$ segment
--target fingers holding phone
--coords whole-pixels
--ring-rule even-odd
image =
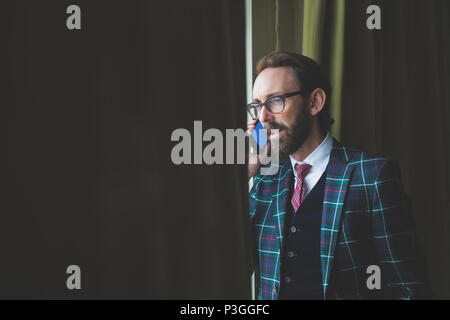
[[[248,157],[248,173],[250,178],[256,173],[258,169],[264,161],[270,151],[270,139],[266,134],[264,128],[259,120],[251,120],[247,125],[247,135],[252,137],[257,144],[249,148]]]

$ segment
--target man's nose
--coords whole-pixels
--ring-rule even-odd
[[[270,121],[273,120],[273,115],[267,110],[265,106],[263,108],[262,106],[261,113],[259,119],[262,123],[265,123]]]

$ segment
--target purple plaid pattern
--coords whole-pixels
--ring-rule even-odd
[[[299,207],[306,195],[306,187],[304,183],[304,179],[306,175],[309,171],[311,167],[311,165],[307,163],[305,163],[301,165],[296,164],[295,167],[297,183],[291,201],[294,211],[295,212],[297,211]]]

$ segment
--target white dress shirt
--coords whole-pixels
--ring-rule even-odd
[[[290,156],[290,158],[294,174],[295,176],[295,165],[297,164],[301,165],[307,163],[311,165],[310,171],[306,174],[304,183],[306,188],[306,196],[318,181],[326,169],[328,164],[332,148],[333,140],[328,132],[326,136],[320,145],[302,162],[296,160]],[[297,179],[294,179],[295,183],[294,188],[296,187],[297,183]]]

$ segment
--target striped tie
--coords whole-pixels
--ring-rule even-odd
[[[304,184],[304,179],[309,170],[310,170],[311,166],[310,164],[305,163],[301,165],[296,164],[295,167],[295,174],[297,181],[297,182],[294,193],[293,194],[291,202],[295,213],[298,209],[301,203],[305,197],[306,195],[306,187]]]

